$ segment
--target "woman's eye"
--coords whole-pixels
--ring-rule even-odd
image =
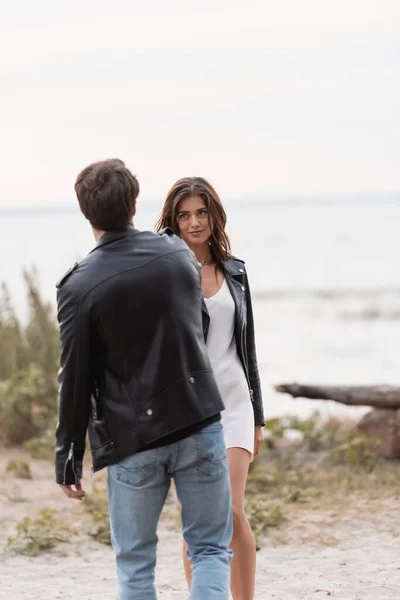
[[[202,209],[199,211],[199,215],[202,216],[207,215],[207,211],[206,209]]]
[[[178,219],[181,220],[186,220],[188,216],[188,215],[183,213],[183,214],[178,215]]]

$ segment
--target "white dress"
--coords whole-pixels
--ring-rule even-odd
[[[253,406],[251,401],[248,384],[238,352],[234,333],[235,313],[235,304],[225,279],[222,286],[215,295],[205,300],[210,319],[210,324],[206,343],[209,356],[219,390],[225,405],[225,409],[222,413],[222,422],[226,446],[228,448],[237,447],[247,449],[252,456],[254,449],[254,433],[255,427]]]

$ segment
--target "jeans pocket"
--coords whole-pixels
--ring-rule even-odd
[[[157,468],[157,456],[156,449],[152,449],[147,451],[139,452],[130,456],[120,462],[116,466],[116,477],[118,481],[136,487],[140,487],[155,475]]]
[[[228,471],[228,469],[225,444],[221,422],[217,422],[195,433],[197,457],[197,470],[206,475],[215,478]]]

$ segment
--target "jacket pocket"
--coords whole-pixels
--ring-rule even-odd
[[[118,455],[113,441],[111,439],[102,445],[93,447],[91,448],[93,463],[93,471],[95,472],[105,467],[109,466],[118,462]]]

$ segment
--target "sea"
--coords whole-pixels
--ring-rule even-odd
[[[266,418],[292,414],[306,417],[316,409],[324,416],[361,414],[365,409],[345,407],[334,402],[295,399],[275,391],[274,385],[285,383],[340,385],[400,384],[400,195],[370,197],[258,199],[249,198],[224,203],[228,217],[227,229],[234,254],[246,262],[254,306],[257,349]],[[7,284],[18,313],[23,320],[28,317],[28,309],[22,272],[24,268],[37,270],[43,296],[55,305],[55,283],[74,262],[82,259],[95,245],[89,225],[72,201],[70,207],[34,209],[1,209],[0,266],[0,281]],[[161,209],[161,203],[139,201],[134,225],[140,229],[152,229]]]

